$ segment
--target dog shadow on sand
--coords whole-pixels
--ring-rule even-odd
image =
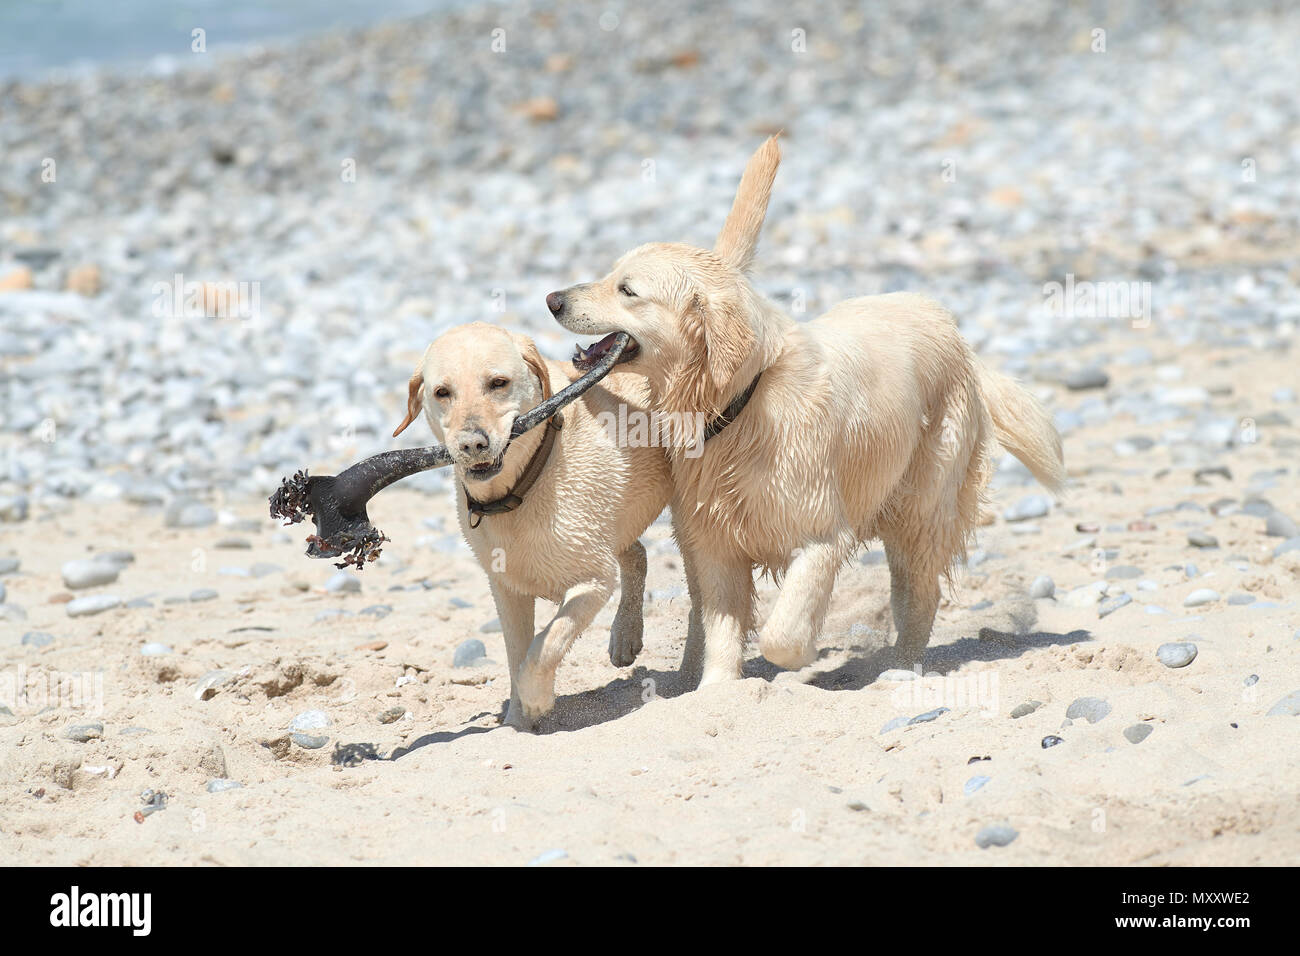
[[[534,730],[540,734],[575,731],[621,718],[640,708],[651,697],[675,698],[693,689],[676,670],[655,670],[638,666],[630,675],[616,679],[603,686],[557,698],[555,709]],[[1019,633],[982,627],[976,637],[964,637],[926,649],[924,673],[945,675],[969,663],[1014,659],[1029,651],[1090,641],[1093,635],[1083,628],[1066,633],[1045,632]],[[833,645],[822,647],[817,663],[795,680],[828,691],[859,690],[876,681],[882,673],[896,666],[892,646],[860,644]],[[469,724],[457,730],[440,731],[424,735],[406,746],[397,748],[385,758],[377,754],[364,759],[397,759],[429,745],[445,744],[469,735],[490,732],[496,728]],[[783,671],[756,654],[744,662],[743,677],[775,681]],[[495,717],[503,721],[506,707],[504,700]],[[485,712],[470,719],[476,722],[494,714]]]

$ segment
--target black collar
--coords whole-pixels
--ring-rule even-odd
[[[478,528],[484,515],[493,515],[513,511],[523,503],[523,497],[536,481],[544,468],[554,444],[556,434],[563,426],[563,415],[557,414],[547,422],[544,437],[513,487],[503,497],[487,502],[480,502],[473,499],[465,488],[467,507],[470,517],[470,528]]]
[[[755,390],[761,377],[762,372],[760,371],[745,390],[733,400],[721,414],[708,423],[704,431],[703,440],[706,441],[715,436],[734,421],[747,404]]]

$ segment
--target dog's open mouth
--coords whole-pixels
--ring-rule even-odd
[[[585,372],[591,370],[602,357],[609,352],[613,345],[615,338],[619,333],[615,332],[608,335],[584,349],[581,345],[577,346],[572,361],[576,369]],[[631,360],[639,354],[639,346],[635,339],[629,339],[628,344],[619,357],[615,364],[621,364]]]
[[[502,470],[505,450],[500,454],[496,459],[466,467],[465,472],[468,477],[476,481],[489,480],[495,477]]]

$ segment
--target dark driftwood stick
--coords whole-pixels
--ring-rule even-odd
[[[293,524],[311,516],[317,533],[308,537],[307,556],[315,558],[342,557],[338,567],[354,566],[359,570],[379,556],[381,545],[389,539],[371,524],[365,507],[370,499],[389,485],[415,473],[452,464],[452,457],[443,445],[390,451],[360,461],[336,476],[310,476],[303,470],[284,480],[269,500],[271,516]],[[512,440],[552,417],[607,375],[631,340],[625,333],[618,333],[610,349],[579,379],[516,419],[511,431]]]

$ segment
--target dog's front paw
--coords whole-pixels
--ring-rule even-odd
[[[643,620],[639,617],[632,621],[627,621],[616,617],[611,628],[609,648],[610,661],[617,667],[631,666],[643,648]]]

